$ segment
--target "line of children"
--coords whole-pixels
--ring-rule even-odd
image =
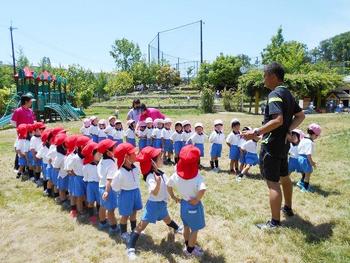
[[[216,172],[219,172],[219,158],[221,157],[222,149],[222,145],[225,141],[225,136],[222,130],[223,130],[223,124],[222,120],[219,120],[219,119],[214,121],[214,131],[210,134],[209,139],[210,144],[211,142],[211,149],[210,154],[211,158],[210,165],[212,170]]]

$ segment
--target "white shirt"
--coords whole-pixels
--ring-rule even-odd
[[[92,135],[98,135],[99,130],[98,126],[91,125],[89,128],[89,134]]]
[[[26,139],[18,139],[18,142],[16,146],[16,150],[20,151],[23,154],[27,153],[29,151],[29,147],[27,146],[29,146]]]
[[[103,138],[107,138],[107,134],[106,134],[104,129],[99,129],[98,133],[98,137]]]
[[[57,169],[59,169],[59,174],[58,172],[59,177],[64,178],[66,175],[67,177],[67,172],[68,171],[64,170],[64,163],[66,156],[62,154],[57,152],[55,159],[52,162],[52,166]]]
[[[170,139],[174,142],[179,141],[183,141],[183,132],[179,133],[176,131],[174,131],[171,136]]]
[[[298,145],[296,145],[294,146],[291,142],[289,151],[290,157],[294,158],[298,158],[299,156]]]
[[[192,136],[193,132],[192,131],[190,132],[183,131],[182,135],[182,139],[184,142],[188,142],[186,141]]]
[[[223,144],[225,141],[225,137],[224,133],[220,132],[221,133],[217,133],[215,130],[210,134],[209,141],[209,142],[215,144],[213,143],[218,144]]]
[[[147,138],[147,132],[148,132],[146,128],[144,131],[138,130],[136,132],[139,138]]]
[[[194,133],[193,133],[189,139],[188,139],[186,143],[188,143],[192,142],[192,144],[204,144],[206,137],[207,137],[204,133],[202,134],[201,135],[196,132]]]
[[[191,179],[187,180],[182,179],[177,173],[174,173],[169,179],[167,183],[167,186],[175,188],[181,196],[181,198],[187,201],[191,200],[191,199],[196,197],[197,193],[201,190],[207,189],[206,188],[206,186],[204,182],[203,177],[199,174],[195,177]]]
[[[97,166],[97,171],[99,179],[99,187],[105,187],[106,185],[107,179],[113,179],[113,178],[117,171],[117,166],[114,160],[112,159],[101,159]]]
[[[124,134],[123,130],[115,130],[114,139],[117,140],[123,139]]]
[[[36,152],[38,152],[42,145],[41,137],[32,136],[30,142],[30,144],[29,149],[32,150],[32,149]]]
[[[83,166],[83,168],[82,173],[84,178],[82,179],[86,182],[99,182],[99,178],[97,170],[97,165],[89,164],[87,164]]]
[[[125,135],[127,138],[134,139],[135,139],[135,131],[129,128],[125,131]]]
[[[50,145],[47,155],[49,160],[51,159],[52,162],[56,156],[57,152],[56,150],[56,146],[54,145]]]
[[[86,136],[90,136],[90,127],[92,126],[88,127],[82,126],[80,129],[80,133]]]
[[[136,167],[134,167],[130,170],[128,170],[123,167],[121,167],[115,174],[113,178],[111,186],[114,191],[127,190],[131,190],[139,188],[139,169]]]
[[[73,152],[68,155],[67,156],[67,157],[65,161],[64,169],[67,171],[72,171],[73,169],[73,158],[74,158],[76,154]]]
[[[146,128],[146,133],[147,139],[153,138],[152,137],[153,131],[153,128]]]
[[[241,137],[238,143],[238,147],[241,148],[243,148],[241,147],[245,144],[246,140],[242,138]]]
[[[241,148],[247,152],[256,154],[257,152],[257,144],[256,142],[252,140],[249,140],[247,141],[243,144]]]
[[[152,137],[157,139],[161,139],[161,137],[162,129],[156,128],[154,130],[153,128]]]
[[[169,140],[173,132],[171,129],[168,130],[164,128],[161,130],[161,138],[166,139],[164,140]]]
[[[313,155],[314,153],[314,143],[311,139],[306,137],[301,140],[298,146],[298,149],[299,155]]]
[[[113,127],[109,125],[104,131],[105,132],[107,136],[112,136],[114,138],[116,131],[115,127]]]
[[[167,187],[168,177],[164,173],[161,177],[161,179],[159,191],[157,195],[156,196],[151,193],[156,187],[157,183],[155,179],[155,174],[153,173],[151,173],[147,176],[146,181],[148,188],[148,190],[150,194],[149,199],[151,201],[163,201],[167,202],[169,194],[168,195]]]
[[[238,147],[241,138],[239,133],[237,134],[233,133],[235,132],[229,132],[231,133],[227,136],[226,141],[228,144],[233,145],[237,145]]]
[[[75,154],[71,161],[71,168],[73,169],[71,169],[76,176],[83,176],[83,171],[82,173],[83,167],[83,159],[80,158],[78,154]]]
[[[38,159],[42,159],[43,163],[48,164],[48,162],[49,160],[47,155],[49,150],[46,146],[42,145],[38,152],[37,152],[36,156]]]

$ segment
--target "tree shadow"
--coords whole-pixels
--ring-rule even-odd
[[[306,237],[305,236],[305,241],[308,243],[318,243],[326,240],[330,238],[333,234],[333,229],[336,223],[332,222],[324,223],[318,225],[314,225],[309,221],[302,218],[298,215],[297,214],[292,217],[287,218],[283,225],[285,227],[293,229],[298,229],[303,232],[303,233]]]

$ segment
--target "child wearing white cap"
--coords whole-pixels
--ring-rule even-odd
[[[108,124],[104,131],[106,134],[108,139],[109,139],[113,140],[114,138],[115,133],[116,131],[115,127],[116,117],[114,116],[110,116],[108,119]]]
[[[227,136],[226,141],[227,144],[230,148],[229,154],[230,164],[230,172],[233,173],[239,174],[238,159],[239,161],[240,154],[239,145],[238,147],[241,138],[240,135],[240,123],[238,119],[233,119],[231,122],[231,129],[232,129],[231,133]]]
[[[130,143],[131,144],[135,147],[136,147],[135,132],[136,124],[135,120],[130,119],[130,120],[127,121],[127,124],[128,128],[125,132],[126,142]]]
[[[184,145],[183,136],[183,128],[182,123],[181,121],[177,121],[176,123],[175,121],[175,130],[172,134],[170,138],[172,142],[174,147],[174,151],[175,157],[174,156],[175,162],[177,164],[179,156],[179,154],[181,150]]]
[[[115,122],[115,133],[113,139],[114,142],[115,140],[117,145],[121,143],[123,143],[123,139],[124,133],[122,123],[122,121],[118,119]]]
[[[210,151],[211,159],[210,164],[213,171],[218,172],[219,170],[219,158],[221,157],[222,149],[222,145],[225,141],[225,136],[222,131],[223,129],[223,121],[218,119],[214,121],[214,130],[211,134],[209,138],[209,142],[212,144],[211,147],[211,153]]]
[[[157,128],[154,128],[152,133],[153,143],[153,147],[156,148],[162,148],[162,142],[161,133],[164,126],[164,120],[162,119],[155,119],[154,122],[154,126]]]
[[[242,147],[246,142],[246,140],[242,137],[241,137],[238,144],[239,149],[240,153],[239,162],[240,164],[239,171],[242,171],[244,169],[245,165],[245,156],[246,152],[245,151]],[[249,127],[245,127],[242,130],[242,132],[244,132],[252,129]]]
[[[96,116],[92,116],[90,117],[91,125],[89,128],[89,136],[94,142],[98,143],[98,132],[99,134],[98,121],[99,121],[97,117]]]
[[[207,136],[203,131],[203,124],[198,122],[194,124],[195,131],[191,136],[186,142],[186,144],[192,144],[200,150],[200,157],[204,157],[204,143]],[[199,161],[199,166],[200,164],[200,159]]]
[[[152,118],[148,117],[145,121],[146,125],[146,132],[147,142],[147,146],[152,146],[153,144],[152,140],[153,128],[153,122]]]
[[[146,123],[144,121],[140,121],[139,123],[138,121],[138,128],[136,132],[136,136],[138,137],[139,141],[139,150],[141,150],[147,146],[147,136]]]
[[[105,132],[106,127],[107,123],[108,122],[104,119],[100,119],[102,120],[99,120],[98,125],[99,130],[98,131],[98,142],[99,142],[107,138],[107,134]]]
[[[188,120],[184,120],[182,123],[183,131],[183,139],[184,145],[192,135],[193,134],[191,124]]]
[[[171,126],[172,122],[170,118],[166,118],[164,121],[164,127],[161,131],[161,136],[164,153],[164,154],[163,158],[165,163],[171,163],[171,161],[173,153],[173,144],[170,138],[173,132],[171,129]]]
[[[85,118],[83,121],[83,125],[80,129],[80,133],[86,136],[90,137],[90,132],[91,120],[89,118]]]

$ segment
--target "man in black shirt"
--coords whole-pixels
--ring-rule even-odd
[[[291,139],[290,132],[301,124],[305,117],[304,113],[297,103],[295,99],[288,89],[283,85],[284,77],[284,69],[280,64],[273,62],[265,67],[264,72],[264,78],[265,86],[271,90],[268,98],[264,116],[263,126],[252,131],[248,131],[242,135],[247,140],[253,139],[259,135],[263,135],[260,156],[260,165],[261,173],[266,180],[269,191],[270,206],[272,215],[272,219],[265,224],[256,225],[261,229],[272,229],[280,226],[280,213],[282,201],[282,193],[280,183],[282,184],[283,194],[285,200],[285,204],[282,210],[286,216],[293,216],[292,205],[292,182],[288,175],[288,153]]]

